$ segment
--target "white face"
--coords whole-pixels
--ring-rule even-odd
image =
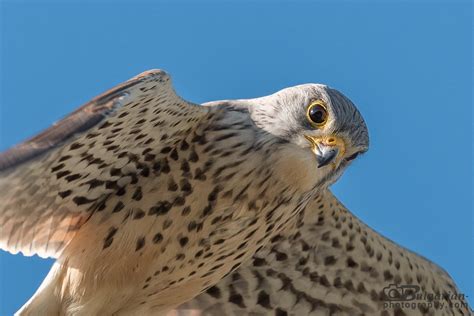
[[[286,161],[295,161],[289,168],[306,170],[310,173],[314,183],[315,177],[323,182],[333,182],[341,175],[343,170],[358,154],[366,151],[368,147],[368,132],[364,121],[354,105],[338,91],[319,84],[307,84],[285,89],[266,97],[252,100],[251,115],[256,125],[273,135],[283,139],[289,143]],[[305,168],[297,168],[297,166],[305,166]],[[302,173],[299,177],[306,178]]]

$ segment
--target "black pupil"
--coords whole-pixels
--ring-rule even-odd
[[[318,106],[315,106],[311,108],[309,112],[309,115],[311,119],[314,123],[320,124],[325,122],[325,117],[326,113],[324,109],[322,107]]]

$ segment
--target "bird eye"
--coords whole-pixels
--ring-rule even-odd
[[[310,104],[307,110],[307,117],[312,125],[315,127],[322,127],[327,121],[328,117],[328,113],[325,106],[323,101],[319,100]]]

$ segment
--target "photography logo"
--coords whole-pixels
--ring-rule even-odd
[[[389,286],[384,288],[383,292],[387,301],[411,301],[416,299],[416,293],[420,292],[420,287],[417,285],[402,285],[390,284]]]
[[[422,292],[420,286],[416,285],[403,285],[391,284],[383,289],[384,303],[383,302],[384,309],[395,309],[393,308],[428,310],[433,309],[440,310],[450,308],[458,308],[463,307],[467,308],[467,304],[465,300],[465,295],[456,293],[444,292],[443,295],[439,294]]]

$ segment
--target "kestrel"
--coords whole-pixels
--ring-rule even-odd
[[[160,315],[188,300],[218,282],[295,222],[308,202],[338,178],[354,158],[368,149],[368,132],[362,117],[351,101],[339,92],[324,85],[307,84],[285,89],[269,96],[249,100],[219,101],[200,106],[185,101],[175,94],[168,75],[161,70],[152,70],[135,77],[94,99],[39,135],[3,153],[0,157],[0,247],[9,252],[58,258],[37,293],[19,311],[18,315]]]
[[[356,217],[328,190],[322,190],[298,216],[296,223],[273,237],[269,244],[256,253],[252,259],[204,293],[179,308],[179,315],[230,315],[272,315],[276,316],[305,315],[380,315],[385,316],[420,315],[473,315],[466,300],[449,275],[441,268],[427,259],[400,246],[379,234]]]

